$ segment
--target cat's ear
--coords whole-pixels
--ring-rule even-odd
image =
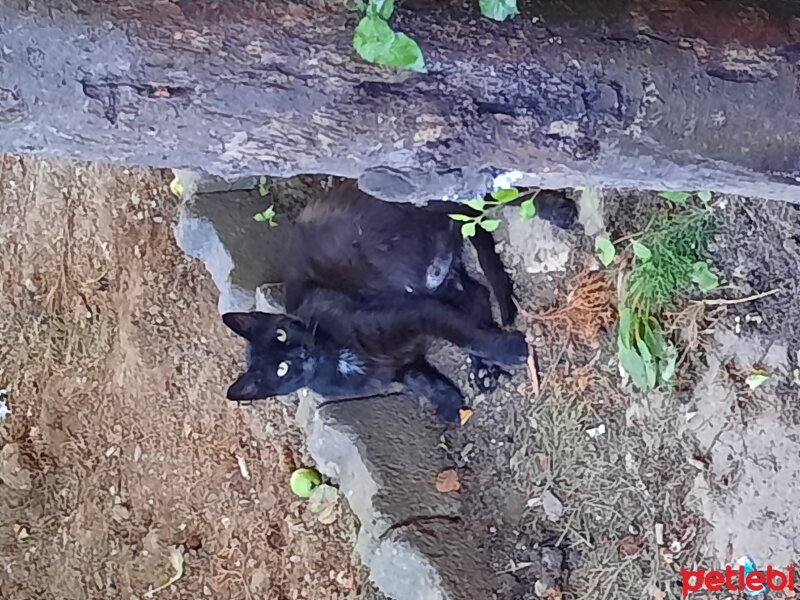
[[[231,312],[223,314],[222,319],[226,326],[242,337],[248,340],[254,340],[260,332],[271,327],[277,319],[282,318],[282,315],[276,315],[259,312]]]
[[[250,371],[246,371],[227,389],[227,399],[234,401],[247,401],[265,399],[275,395],[274,391],[267,386],[258,375]]]

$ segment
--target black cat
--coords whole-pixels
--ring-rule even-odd
[[[505,368],[525,363],[528,348],[522,332],[501,330],[493,320],[488,290],[468,275],[462,258],[463,240],[458,225],[446,213],[464,207],[435,203],[424,210],[410,205],[383,202],[362,193],[354,182],[347,182],[305,208],[292,230],[284,259],[284,283],[287,314],[229,313],[222,316],[226,325],[248,341],[248,369],[228,388],[228,399],[240,401],[283,395],[308,387],[326,398],[365,396],[385,392],[395,383],[430,399],[442,420],[455,421],[465,401],[459,389],[425,360],[431,340],[441,337],[469,351],[474,374],[487,368],[495,378]],[[495,250],[491,234],[480,229],[472,239],[483,271],[496,296],[504,325],[512,324],[516,311],[512,296],[512,285]]]

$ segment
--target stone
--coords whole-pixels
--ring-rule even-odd
[[[597,187],[586,187],[578,193],[577,203],[578,207],[578,220],[583,227],[585,235],[593,237],[605,232],[604,201],[604,194],[602,189]]]
[[[570,233],[556,227],[543,219],[537,218],[527,221],[520,219],[518,215],[519,208],[514,207],[506,207],[503,211],[503,222],[508,226],[508,241],[512,252],[522,257],[526,273],[537,273],[560,272],[565,271],[568,263],[572,246]]]
[[[199,194],[236,191],[239,190],[252,190],[258,187],[259,183],[259,177],[255,176],[246,177],[230,180],[199,171],[195,171],[179,169],[172,169],[173,174],[180,182],[184,190],[184,197],[189,197]]]

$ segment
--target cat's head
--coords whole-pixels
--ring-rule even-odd
[[[227,390],[228,399],[236,401],[254,400],[289,394],[303,388],[313,379],[316,363],[314,352],[314,333],[300,321],[288,315],[257,312],[232,312],[223,315],[223,322],[233,331],[247,340],[247,369]]]

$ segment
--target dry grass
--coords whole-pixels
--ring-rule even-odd
[[[50,599],[136,598],[170,578],[169,552],[176,547],[185,554],[184,578],[156,597],[291,600],[298,598],[344,600],[357,596],[362,574],[352,559],[352,523],[343,516],[334,526],[323,527],[289,491],[287,455],[301,463],[304,450],[290,413],[281,404],[240,410],[224,401],[224,387],[234,375],[242,349],[219,322],[213,287],[200,265],[188,259],[175,247],[169,224],[177,207],[162,173],[3,157],[0,172],[0,388],[9,387],[12,415],[0,424],[0,446],[10,445],[31,477],[30,490],[0,485],[0,594],[9,600]],[[248,464],[251,478],[245,481],[238,467],[238,456]],[[24,526],[30,537],[19,540],[12,525]]]
[[[526,528],[574,552],[572,563],[577,566],[562,597],[573,600],[624,600],[652,598],[651,586],[658,585],[667,592],[666,598],[678,599],[680,578],[677,564],[697,564],[698,545],[702,537],[701,523],[683,502],[697,472],[685,462],[694,452],[694,442],[679,429],[684,417],[674,397],[652,395],[650,400],[624,401],[613,368],[597,359],[581,365],[578,353],[570,359],[563,359],[551,377],[551,385],[540,400],[531,405],[518,439],[525,455],[515,458],[517,482],[531,498],[549,489],[564,503],[565,513],[557,523],[549,522],[539,507],[528,510]],[[664,523],[665,546],[655,544],[654,523]],[[600,424],[606,425],[606,433],[592,440],[586,431]],[[620,550],[636,539],[635,550]],[[610,393],[616,398],[608,402]]]
[[[597,339],[601,331],[611,326],[616,322],[617,316],[613,306],[615,292],[613,284],[607,273],[603,271],[591,271],[587,269],[579,273],[570,283],[564,304],[539,313],[523,311],[524,316],[534,323],[543,323],[562,334],[564,333],[576,340],[597,347],[598,343]]]

